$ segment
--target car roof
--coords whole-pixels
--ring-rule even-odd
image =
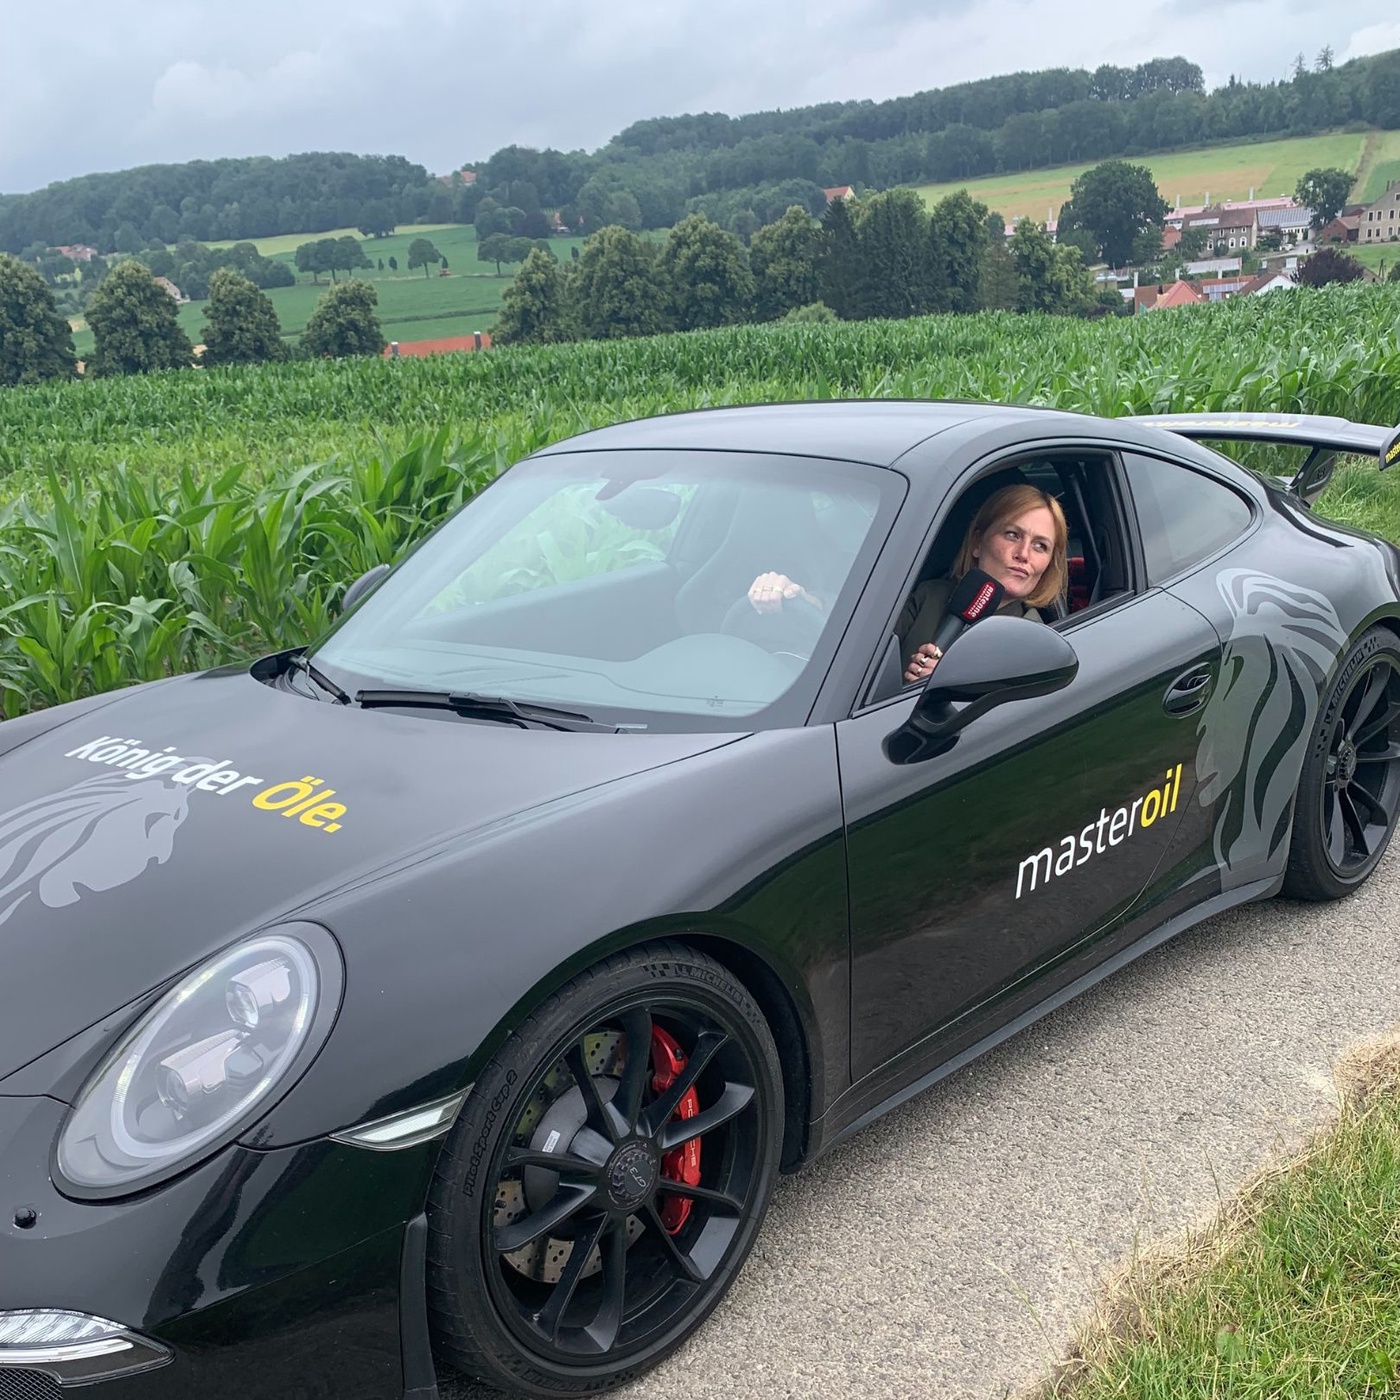
[[[989,429],[1024,422],[1028,428],[1083,432],[1095,419],[1056,410],[1029,407],[942,401],[856,400],[803,402],[729,407],[677,413],[623,422],[562,440],[536,455],[589,451],[659,449],[778,453],[889,466],[920,443],[951,428],[974,422]]]

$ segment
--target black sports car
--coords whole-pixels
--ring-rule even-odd
[[[676,1347],[714,1307],[750,1250],[775,1180],[1143,951],[1219,909],[1276,893],[1334,899],[1363,882],[1385,849],[1400,800],[1400,552],[1308,510],[1340,453],[1400,457],[1400,439],[1383,428],[1281,414],[1110,421],[1026,408],[876,401],[729,409],[628,423],[559,443],[514,466],[397,566],[352,585],[342,621],[313,647],[91,698],[0,726],[0,1400],[50,1400],[80,1385],[96,1397],[435,1396],[435,1361],[527,1395],[592,1392],[637,1375]],[[963,577],[979,511],[1007,484],[1038,488],[1064,578],[1031,617],[1013,530],[1004,569],[911,660],[906,605]],[[1251,440],[1298,469],[1275,482],[1198,443]]]

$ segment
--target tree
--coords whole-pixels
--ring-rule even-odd
[[[38,272],[11,256],[0,253],[0,386],[38,383],[52,378],[72,378],[77,370],[71,328],[59,313],[52,293]]]
[[[1084,226],[1071,200],[1066,200],[1059,209],[1055,240],[1059,245],[1077,248],[1087,265],[1099,260],[1099,243],[1094,234]]]
[[[209,299],[205,308],[204,351],[201,362],[207,366],[260,363],[281,359],[285,356],[280,324],[271,300],[252,281],[230,268],[215,270],[210,280]]]
[[[687,216],[672,228],[660,255],[659,268],[669,299],[674,324],[679,330],[711,329],[748,319],[754,296],[754,282],[745,249],[739,239],[699,213]]]
[[[357,226],[359,232],[367,237],[381,238],[393,233],[397,225],[392,205],[388,199],[371,200],[363,207]]]
[[[848,203],[845,199],[836,199],[829,206],[822,220],[817,256],[817,268],[820,299],[843,319],[858,319],[864,314],[861,305],[864,280],[859,239]]]
[[[1160,229],[1167,214],[1167,207],[1147,167],[1110,159],[1086,171],[1072,183],[1071,201],[1079,223],[1093,235],[1100,254],[1111,267],[1123,266],[1130,258],[1135,240],[1144,229],[1154,226]]]
[[[370,268],[372,265],[359,240],[352,235],[345,235],[338,239],[329,241],[334,243],[333,260],[333,270],[338,267],[350,273],[361,268]]]
[[[504,293],[500,319],[491,331],[493,342],[501,344],[546,344],[568,339],[566,328],[566,309],[558,262],[551,253],[538,248],[532,248],[518,274]]]
[[[1400,261],[1397,261],[1391,268],[1385,281],[1395,283],[1400,283]]]
[[[863,316],[899,318],[923,314],[932,309],[934,299],[933,274],[929,255],[930,219],[922,200],[910,189],[892,189],[875,194],[863,202],[857,225],[863,280],[860,298]]]
[[[1199,226],[1183,230],[1180,238],[1174,250],[1185,262],[1201,258],[1208,250],[1210,243],[1210,228]]]
[[[1018,223],[1010,249],[1016,268],[1018,284],[1017,310],[1076,315],[1092,305],[1094,297],[1092,280],[1076,249],[1059,247],[1051,242],[1044,225],[1030,220],[1023,220]]]
[[[496,234],[508,234],[512,232],[511,220],[498,201],[488,195],[480,203],[476,211],[475,224],[477,237],[479,241]]]
[[[407,266],[410,271],[418,267],[423,267],[426,277],[430,276],[429,265],[438,263],[442,256],[430,239],[417,238],[409,245]]]
[[[1339,168],[1316,168],[1308,171],[1298,182],[1294,193],[1298,202],[1312,211],[1311,227],[1318,230],[1338,216],[1349,195],[1354,181],[1352,173]]]
[[[294,254],[294,262],[298,271],[311,273],[314,282],[319,283],[319,273],[330,272],[334,281],[334,270],[339,264],[336,257],[337,251],[337,239],[318,239],[298,245]]]
[[[654,248],[623,227],[609,226],[592,235],[586,242],[577,269],[575,311],[582,334],[592,339],[656,334],[669,329],[665,295]]]
[[[1368,59],[1362,110],[1362,118],[1376,126],[1391,129],[1400,128],[1400,52],[1393,50]]]
[[[1006,245],[1004,237],[995,243],[988,244],[982,255],[979,282],[979,306],[987,310],[1015,310],[1019,300],[1019,284],[1015,259]]]
[[[497,276],[501,275],[501,263],[515,260],[510,257],[517,240],[507,233],[494,233],[478,240],[477,249],[477,257],[479,261],[495,263]]]
[[[188,366],[192,359],[192,345],[178,322],[175,299],[156,283],[146,265],[133,259],[114,267],[94,292],[88,304],[87,319],[94,334],[95,348],[87,366],[90,372],[99,376],[152,371]]]
[[[929,256],[933,295],[933,309],[938,311],[970,313],[981,307],[982,254],[988,243],[988,208],[974,199],[963,189],[939,201],[931,212],[929,230]],[[997,242],[1003,241],[999,232]]]
[[[1351,282],[1365,277],[1365,269],[1359,261],[1338,249],[1330,246],[1319,250],[1301,262],[1298,271],[1298,280],[1301,285],[1316,288],[1331,284]]]
[[[384,341],[376,313],[377,291],[373,283],[360,280],[351,280],[328,290],[320,300],[308,321],[301,338],[302,348],[310,355],[317,357],[337,357],[380,354]]]
[[[391,255],[388,259],[388,266],[391,272],[398,272],[398,262],[396,256]]]
[[[749,249],[750,268],[755,282],[755,313],[760,320],[775,319],[792,310],[814,303],[817,298],[816,255],[820,236],[818,227],[805,208],[794,204],[775,222],[761,227],[753,233]]]

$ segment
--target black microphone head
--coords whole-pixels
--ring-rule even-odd
[[[946,609],[947,615],[960,617],[966,624],[970,625],[996,612],[1003,600],[1005,590],[1002,584],[980,569],[972,568],[956,583]]]

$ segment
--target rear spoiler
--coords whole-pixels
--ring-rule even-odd
[[[1381,470],[1400,464],[1400,429],[1355,422],[1333,416],[1242,412],[1238,413],[1189,413],[1137,417],[1132,421],[1168,430],[1195,441],[1225,440],[1266,442],[1307,447],[1312,449],[1302,467],[1287,484],[1287,489],[1309,503],[1320,493],[1330,479],[1338,453],[1374,455]]]

